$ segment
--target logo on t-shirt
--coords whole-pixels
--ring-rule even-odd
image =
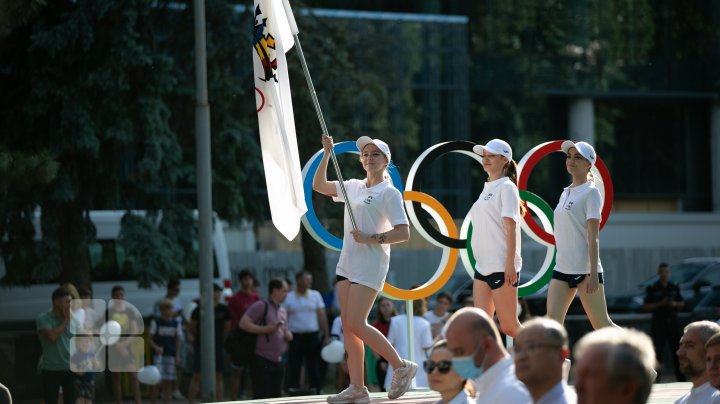
[[[371,202],[373,198],[373,197],[374,196],[370,195],[368,196],[367,196],[363,202],[366,204],[371,204]]]
[[[483,199],[486,201],[492,198],[493,197],[493,193],[488,193]]]
[[[574,203],[573,201],[569,201],[566,205],[565,210],[571,210]]]

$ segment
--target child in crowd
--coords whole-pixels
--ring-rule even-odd
[[[161,317],[151,321],[149,333],[151,337],[150,342],[155,354],[154,358],[154,362],[160,371],[161,378],[162,401],[166,404],[170,403],[173,390],[173,384],[176,379],[176,365],[180,359],[180,337],[182,330],[180,322],[175,315],[173,301],[167,298],[163,298],[158,304],[160,309]],[[153,404],[157,395],[157,387],[153,385],[153,390],[151,394]]]
[[[75,404],[92,404],[95,396],[95,372],[103,371],[104,367],[96,357],[95,352],[93,338],[89,335],[78,334],[77,336],[73,337],[75,349],[70,360],[70,365],[71,371],[75,374],[74,387],[76,400]]]

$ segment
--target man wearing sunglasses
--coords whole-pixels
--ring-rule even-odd
[[[578,401],[574,390],[565,383],[562,377],[563,364],[569,356],[568,339],[567,333],[563,326],[554,320],[547,318],[536,318],[526,322],[517,335],[514,347],[514,361],[517,378],[525,384],[535,404],[574,404]]]
[[[447,345],[453,355],[452,366],[460,376],[474,382],[477,392],[477,403],[498,404],[526,404],[533,401],[525,387],[515,376],[515,366],[512,359],[502,344],[496,325],[486,312],[478,308],[468,307],[459,310],[453,314],[448,322],[446,333]]]

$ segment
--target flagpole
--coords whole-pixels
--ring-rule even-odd
[[[317,96],[304,55],[299,38],[299,31],[291,8],[288,0],[282,0],[285,11],[292,33],[304,73],[309,89],[310,93],[320,124],[324,136],[329,137],[329,132],[326,125]],[[347,195],[343,179],[334,149],[331,149],[330,152],[334,167],[338,178],[341,190],[349,216],[351,222],[354,230],[358,230],[357,226]]]

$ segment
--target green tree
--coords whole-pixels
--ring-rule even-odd
[[[82,284],[91,282],[86,244],[95,236],[86,212],[92,209],[186,210],[195,205],[194,188],[194,82],[192,10],[188,2],[182,10],[144,0],[112,1],[50,1],[28,24],[15,27],[0,45],[0,86],[8,90],[0,102],[0,125],[3,129],[1,156],[13,156],[15,163],[27,160],[17,156],[35,156],[43,162],[36,175],[8,183],[3,201],[0,229],[8,240],[4,252],[10,270],[4,282],[25,283],[54,279]],[[216,199],[215,209],[228,220],[262,216],[264,204],[245,204],[245,189],[253,189],[260,165],[258,147],[252,123],[239,111],[252,109],[252,90],[242,83],[249,83],[249,56],[239,54],[238,46],[243,36],[237,28],[232,6],[223,0],[208,1],[208,61],[213,113],[214,182],[221,197]],[[128,243],[130,258],[151,265],[135,273],[143,286],[178,275],[185,254],[172,254],[181,245],[177,229],[166,226],[155,228],[129,219],[127,234],[144,235],[148,239],[167,237],[154,249],[141,250]],[[31,214],[36,207],[42,208],[42,243],[34,247]]]

